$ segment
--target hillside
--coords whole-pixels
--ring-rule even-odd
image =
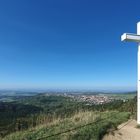
[[[105,134],[108,129],[115,128],[121,123],[128,120],[130,116],[136,117],[136,98],[127,100],[124,102],[121,100],[117,100],[109,103],[98,105],[88,105],[83,102],[78,102],[69,97],[53,95],[44,95],[40,94],[35,96],[18,98],[19,99],[12,102],[0,102],[0,138],[4,140],[30,140],[30,139],[34,140],[38,139],[43,136],[48,136],[67,131],[69,132],[57,136],[57,139],[63,139],[63,136],[66,140],[73,139],[90,139],[94,138],[99,139]],[[56,139],[56,137],[51,137],[48,139]],[[70,133],[69,130],[73,130]]]
[[[27,130],[28,131],[17,132],[7,136],[1,140],[38,140],[42,139],[53,140],[88,140],[93,139],[97,140],[101,139],[108,129],[113,128],[114,128],[119,124],[128,120],[130,114],[125,112],[116,112],[118,111],[106,112],[101,113],[99,112],[88,111],[84,112],[79,112],[73,115],[72,117],[63,119],[58,118],[53,120],[51,123],[47,123],[43,125],[40,125],[34,128]]]

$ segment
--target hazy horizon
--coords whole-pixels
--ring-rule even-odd
[[[114,89],[110,88],[103,88],[105,89],[101,88],[95,88],[97,89],[93,88],[0,88],[0,91],[21,91],[25,92],[23,91],[28,92],[50,92],[48,91],[55,92],[64,92],[68,91],[73,92],[71,91],[78,92],[134,92],[138,90],[136,88],[132,88],[128,87],[130,88],[112,88]]]

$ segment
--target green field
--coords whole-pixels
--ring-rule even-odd
[[[14,133],[9,135],[2,139],[3,140],[18,140],[22,139],[31,140],[37,140],[41,139],[52,140],[87,140],[91,139],[100,140],[105,133],[106,133],[108,129],[112,128],[116,129],[117,125],[128,120],[130,116],[130,113],[124,112],[119,112],[115,111],[105,112],[100,113],[100,112],[87,111],[85,112],[78,112],[71,117],[63,119],[58,118],[53,120],[51,123],[47,123],[46,121],[46,124],[40,125],[34,128],[32,128],[28,130]]]

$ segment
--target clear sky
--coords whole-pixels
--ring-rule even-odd
[[[124,43],[119,40],[122,33],[127,32],[136,33],[136,24],[140,19],[140,1],[138,0],[93,0],[1,0],[0,3],[0,88],[17,88],[62,89],[99,89],[103,90],[110,89],[122,89],[135,90],[137,83],[137,43]]]

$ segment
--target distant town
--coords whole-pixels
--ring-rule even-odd
[[[135,97],[136,95],[136,91],[134,92],[117,93],[113,93],[97,92],[62,92],[36,92],[14,91],[4,91],[0,90],[0,101],[7,101],[9,102],[17,100],[21,98],[22,98],[30,96],[42,95],[49,96],[53,96],[53,95],[57,96],[61,96],[68,97],[73,100],[79,102],[84,102],[88,105],[96,104],[97,105],[109,103],[114,101],[115,100],[122,100],[124,102]]]
[[[52,94],[48,93],[44,94],[48,96],[52,95],[63,96],[68,97],[78,102],[84,102],[88,105],[92,105],[93,104],[97,105],[104,104],[112,102],[116,100],[122,100],[124,102],[128,101],[130,99],[134,98],[136,96],[136,92],[120,93],[122,94],[118,93],[101,93],[103,92],[96,93],[92,92],[94,93],[72,93],[70,92],[66,93],[60,92],[62,93],[54,93]]]

